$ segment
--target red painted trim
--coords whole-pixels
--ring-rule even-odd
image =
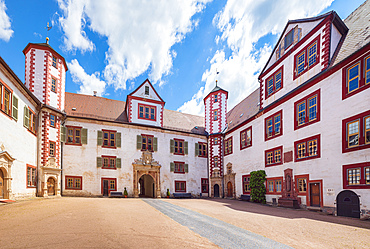
[[[228,99],[228,92],[222,89],[219,90],[214,92],[207,93],[209,94],[204,98],[204,105],[206,101],[209,97],[212,97],[212,99],[214,95],[220,93],[224,93],[226,95],[226,99]]]
[[[115,170],[117,169],[116,165],[116,161],[114,167],[104,167],[104,158],[108,158],[109,159],[114,158],[114,159],[118,158],[115,156],[104,155],[100,156],[102,157],[102,169],[111,169]],[[110,165],[110,160],[108,160],[108,165]]]
[[[287,57],[295,51],[304,43],[309,39],[311,38],[313,34],[314,34],[321,28],[326,24],[326,22],[332,19],[332,14],[328,16],[323,20],[313,29],[307,34],[298,42],[293,46],[293,48],[288,51],[282,56],[271,66],[261,74],[260,75],[258,78],[258,79],[262,79],[266,74],[272,70],[279,64]],[[271,59],[269,59],[266,65],[267,65],[270,60]]]
[[[370,56],[368,52],[369,52],[369,48],[364,54],[358,58],[354,59],[347,66],[342,68],[342,100],[343,100],[357,94],[357,93],[361,92],[370,87],[370,83],[366,84],[365,83],[366,76],[365,73],[365,65],[366,67],[365,60]],[[359,88],[355,90],[350,93],[348,93],[347,80],[347,70],[351,67],[358,63],[360,63],[359,70]]]
[[[354,116],[342,120],[342,153],[345,153],[370,148],[370,143],[366,144],[365,141],[365,126],[364,121],[365,123],[365,117],[366,117],[370,116],[370,110],[363,112]],[[347,123],[348,123],[352,121],[357,121],[355,120],[359,120],[359,145],[355,147],[348,148],[347,135]]]
[[[81,133],[82,127],[78,126],[74,126],[66,125],[65,127],[67,128],[66,141],[65,145],[71,145],[82,146],[82,137],[81,139],[82,135]],[[68,142],[68,128],[72,128],[73,130],[73,142]],[[76,129],[80,129],[80,143],[76,143],[75,140]]]
[[[103,181],[106,180],[108,180],[108,196],[109,195],[111,191],[117,191],[117,179],[115,178],[101,178],[101,194],[104,194],[104,188],[103,190],[104,186]],[[109,182],[110,180],[114,180],[115,182],[115,187],[114,189],[110,189],[110,182]]]
[[[70,176],[66,175],[65,178],[65,189],[68,190],[82,190],[82,186],[83,182],[82,180],[82,176]],[[68,182],[67,178],[80,179],[80,187],[78,188],[75,187],[75,181],[73,181],[73,183],[74,187],[70,188],[69,186],[68,188]]]
[[[370,162],[362,162],[364,163],[359,163],[344,165],[342,166],[342,170],[343,188],[346,189],[370,189],[370,184],[366,184],[366,181],[365,168],[370,168]],[[347,171],[349,169],[356,169],[354,168],[359,168],[360,170],[360,184],[356,185],[350,185],[348,184]]]
[[[138,103],[138,116],[137,114],[138,119],[140,119],[152,121],[156,121],[157,119],[157,110],[156,106],[149,105],[145,104]],[[149,108],[149,117],[151,116],[151,109],[154,108],[154,119],[148,118],[145,118],[145,108]],[[140,117],[140,107],[143,107],[143,113],[144,117]]]
[[[116,141],[117,131],[113,130],[102,129],[103,135],[102,139],[103,141],[102,148],[107,148],[114,149],[118,148],[116,146]],[[109,133],[108,136],[108,143],[110,144],[111,139],[110,137],[111,133],[112,133],[116,134],[114,136],[114,146],[104,145],[104,132],[108,132]]]
[[[270,77],[266,78],[265,81],[265,99],[266,99],[272,96],[283,88],[284,70],[284,65],[283,65],[278,69],[277,69],[274,73],[270,75]],[[281,70],[281,86],[277,91],[276,88],[276,83],[275,79],[276,74]],[[273,80],[273,90],[271,94],[269,96],[268,91],[268,80],[271,79],[272,76]]]
[[[131,100],[133,99],[145,102],[148,102],[156,104],[161,104],[159,105],[165,104],[163,103],[165,102],[156,100],[148,99],[143,97],[129,96],[127,97]]]
[[[265,118],[264,123],[265,129],[265,141],[267,141],[273,139],[282,135],[283,135],[283,115],[282,111],[284,110],[281,110]],[[280,113],[280,133],[276,135],[275,134],[275,116],[279,115]],[[268,130],[267,132],[268,127],[267,124],[267,120],[271,119],[272,117],[272,136],[270,137],[267,136]]]
[[[282,145],[268,150],[265,150],[265,167],[269,167],[273,166],[282,165],[283,163],[283,147]],[[281,153],[280,155],[281,159],[280,157],[280,162],[276,163],[275,162],[275,151],[278,151],[279,149]],[[272,152],[273,162],[272,164],[267,164],[267,154],[269,153]]]
[[[147,142],[149,137],[154,138],[154,136],[153,135],[141,134],[142,137],[146,137],[147,138]],[[153,147],[153,138],[152,140],[152,144],[151,145],[152,149],[149,151],[153,152],[154,148]],[[147,149],[144,150],[142,146],[141,152],[142,151],[146,151]],[[143,143],[142,144],[143,146]]]
[[[294,142],[294,162],[298,162],[322,157],[321,156],[321,134],[319,134],[299,140]],[[317,139],[317,155],[313,156],[308,156],[309,151],[308,142],[314,140]],[[298,152],[297,145],[301,143],[305,143],[305,157],[303,158],[298,159]]]
[[[243,180],[246,179],[249,177],[250,179],[251,175],[249,174],[245,174],[247,175],[242,175],[242,184],[243,194],[250,194],[250,191],[245,191],[244,184],[246,181]],[[250,181],[249,182],[250,184]]]
[[[3,87],[2,91],[1,89],[2,96],[0,96],[0,99],[1,109],[5,115],[7,115],[12,121],[12,104],[13,90],[4,82],[0,79],[0,88]],[[3,104],[5,100],[4,99],[4,91],[5,89],[8,93],[9,91],[9,113],[6,112],[4,108],[4,104]],[[18,109],[19,111],[19,108]]]
[[[242,150],[252,146],[252,140],[253,142],[252,136],[253,138],[252,133],[252,126],[249,126],[249,127],[245,129],[240,132],[240,150]],[[245,132],[247,134],[247,131],[250,129],[251,138],[250,145],[247,145],[243,147],[242,144],[242,133]],[[247,140],[247,136],[246,137],[246,142]]]
[[[225,152],[224,156],[225,156],[229,155],[233,153],[233,138],[232,136],[224,140],[224,144]],[[228,144],[231,139],[231,151],[229,151],[227,148],[227,151],[226,150],[226,144]],[[230,147],[227,147],[228,148]]]
[[[29,188],[34,189],[37,187],[37,169],[35,172],[36,175],[35,176],[36,182],[34,186],[32,185],[33,186],[28,185],[28,168],[38,169],[36,168],[38,167],[28,164],[26,164],[26,188],[29,189]],[[31,178],[32,180],[32,175]]]
[[[294,56],[293,78],[293,80],[295,80],[317,65],[320,63],[320,34],[315,38],[308,44],[302,49],[297,53]],[[316,61],[314,64],[313,63],[309,69],[308,65],[308,48],[315,43],[316,42],[317,42],[316,55]],[[298,76],[297,67],[297,57],[304,52],[305,52],[305,59],[304,68],[305,68]]]
[[[30,49],[37,49],[47,51],[49,52],[59,59],[63,61],[64,66],[67,72],[68,70],[68,68],[66,63],[63,57],[55,51],[49,45],[45,45],[45,46],[37,44],[31,43],[29,43],[23,51],[24,54],[26,55]]]
[[[209,193],[209,179],[207,178],[201,178],[201,192],[204,193]],[[206,190],[204,192],[203,190],[203,186],[206,186]],[[203,181],[206,181],[206,183],[203,183]]]
[[[185,163],[185,162],[178,161],[174,161],[174,164],[178,164],[182,164],[183,166],[183,171],[176,171],[176,165],[175,166],[175,168],[174,173],[179,174],[185,174],[185,165],[184,167]]]
[[[320,185],[320,207],[323,207],[323,180],[312,180],[308,182],[308,196],[306,200],[306,204],[307,206],[311,206],[311,202],[310,185],[312,183],[319,183]]]
[[[303,174],[301,175],[294,175],[295,186],[295,190],[298,195],[301,196],[306,196],[306,203],[307,201],[307,200],[309,192],[309,183],[308,185],[309,181],[309,174]],[[303,179],[301,178],[306,178],[306,192],[299,192],[298,185],[299,187],[298,180],[299,179]]]
[[[266,184],[265,182],[266,188],[266,195],[280,195],[282,194],[283,186],[284,180],[283,182],[283,177],[269,177],[271,178],[266,178]],[[276,189],[276,180],[281,180],[281,191],[278,192]],[[273,181],[273,191],[271,192],[270,193],[268,183],[269,181]]]
[[[294,103],[294,130],[296,130],[312,124],[320,121],[320,111],[321,107],[320,102],[321,99],[320,92],[321,89],[319,89],[314,92],[306,96],[295,102]],[[308,99],[312,98],[312,97],[316,95],[317,95],[317,99],[316,108],[317,112],[316,113],[316,118],[315,120],[309,121],[308,104]],[[306,116],[305,119],[305,123],[301,125],[298,125],[298,104],[303,103],[301,102],[305,101],[305,105],[306,107],[305,112]]]
[[[175,181],[175,192],[186,192],[186,181]],[[176,183],[184,183],[185,188],[183,189],[185,190],[180,190],[176,189]]]
[[[162,102],[165,103],[161,97],[159,95],[151,83],[147,78],[140,86],[135,89],[137,90],[133,90],[135,91],[131,93],[127,96],[133,97],[135,96],[131,96],[139,90],[137,89],[139,89],[147,82],[148,82],[155,93],[159,99],[161,99]]]
[[[208,151],[208,148],[207,143],[203,142],[199,142],[197,143],[203,147],[205,144],[205,155],[201,155],[200,152],[201,154],[201,150],[199,150],[199,154],[198,157],[200,157],[207,158],[208,154],[207,149]]]
[[[179,142],[182,142],[182,153],[180,152],[175,152],[174,150],[174,155],[185,155],[185,140],[181,139],[178,139],[174,138],[173,140],[178,142],[178,151],[179,151],[181,147],[179,145],[180,145]],[[175,147],[174,149],[176,150],[176,145],[173,147]]]

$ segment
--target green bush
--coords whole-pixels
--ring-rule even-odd
[[[250,184],[251,192],[251,201],[265,204],[266,202],[266,187],[265,189],[266,174],[264,170],[258,170],[260,171],[255,171],[251,172]]]

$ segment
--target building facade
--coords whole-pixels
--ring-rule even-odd
[[[65,92],[65,76],[67,68],[64,58],[47,43],[28,44],[24,50],[25,58],[25,81],[24,85],[4,61],[0,60],[0,98],[1,102],[0,163],[0,199],[14,199],[33,196],[108,196],[113,192],[128,192],[129,197],[165,197],[167,193],[174,194],[189,193],[193,196],[201,196],[239,198],[250,194],[250,173],[257,170],[263,170],[267,173],[266,188],[266,199],[268,203],[290,207],[305,207],[353,217],[368,217],[370,208],[370,42],[368,34],[370,1],[367,1],[343,21],[332,11],[318,17],[289,21],[258,78],[261,86],[230,110],[227,110],[228,92],[217,85],[204,99],[205,111],[204,118],[165,109],[165,102],[159,95],[149,80],[144,81],[138,88],[128,95],[126,101],[111,100],[106,98]]]

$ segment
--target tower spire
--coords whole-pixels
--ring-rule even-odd
[[[216,82],[215,80],[216,84],[216,88],[217,86],[218,81],[217,76],[219,73],[216,67]]]
[[[48,45],[49,43],[48,31],[51,31],[49,30],[53,27],[51,26],[49,26],[49,22],[47,22],[47,26],[44,28],[47,29],[47,33],[46,42]]]

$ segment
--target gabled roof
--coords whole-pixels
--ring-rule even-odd
[[[334,65],[338,63],[357,51],[366,45],[370,43],[370,1],[366,1],[353,12],[344,20],[344,24],[349,28],[348,32],[338,54],[334,59],[332,65]]]
[[[216,86],[214,87],[212,91],[210,91],[204,98],[204,102],[207,97],[208,99],[208,96],[212,93],[220,91],[222,91],[226,93],[227,96],[228,94],[228,92],[227,91],[223,89],[218,86],[217,87],[217,83],[216,81]]]
[[[227,113],[227,117],[228,127],[227,131],[229,131],[233,128],[247,120],[254,115],[259,111],[260,92],[260,88],[258,88],[248,96]]]
[[[65,67],[66,71],[68,71],[68,69],[67,65],[63,56],[62,56],[57,52],[47,43],[28,43],[28,45],[24,48],[23,53],[26,54],[31,47],[39,48],[40,49],[44,49],[48,50],[54,54],[55,54],[62,60]]]
[[[165,103],[165,102],[160,96],[155,89],[152,84],[147,78],[145,81],[132,92],[129,94],[127,95],[129,96],[133,96],[144,84],[148,82],[153,90],[154,92],[161,101]]]
[[[125,110],[125,102],[123,101],[107,99],[108,98],[66,92],[65,97],[65,110],[67,117],[71,117],[93,119],[105,121],[112,121],[112,122],[129,124],[126,111]],[[198,134],[205,135],[204,121],[204,117],[200,116],[192,115],[170,110],[163,109],[163,128],[166,129],[174,130]],[[141,125],[136,123],[132,125]]]
[[[4,157],[8,160],[6,161],[14,162],[12,161],[17,160],[11,156],[7,151],[0,151],[0,157]]]
[[[275,45],[268,60],[267,61],[259,76],[259,78],[261,77],[267,68],[268,65],[274,55],[277,48],[284,37],[284,35],[289,25],[298,23],[311,22],[317,21],[322,19],[323,20],[332,14],[333,18],[333,23],[337,28],[338,30],[342,35],[346,33],[348,29],[341,19],[340,18],[335,11],[331,11],[316,17],[306,18],[302,19],[290,20],[289,19],[279,39]],[[294,43],[293,47],[288,50],[287,53],[289,53],[289,51],[293,51],[295,46],[299,46],[301,42],[299,42],[295,44]],[[274,63],[275,64],[279,62],[283,59],[283,55],[281,58]],[[305,35],[305,36],[310,35],[310,34],[312,30]],[[316,25],[316,27],[321,24],[321,22]],[[303,37],[299,40],[302,41],[304,37]],[[272,67],[273,65],[269,66]]]

